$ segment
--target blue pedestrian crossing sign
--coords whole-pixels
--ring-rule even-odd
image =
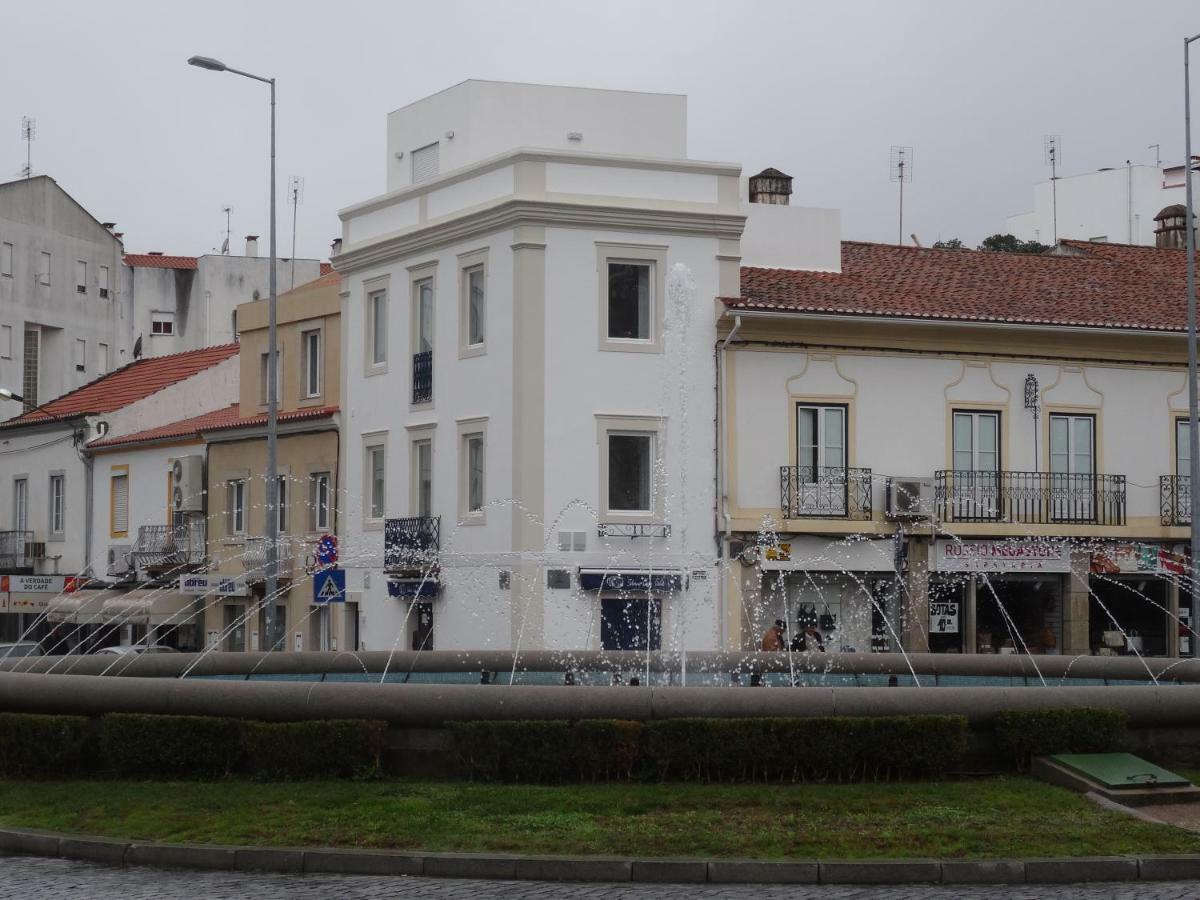
[[[316,571],[313,576],[314,604],[341,603],[346,602],[346,592],[345,569],[325,569]]]

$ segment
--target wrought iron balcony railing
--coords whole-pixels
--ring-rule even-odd
[[[433,394],[433,383],[432,350],[413,354],[412,391],[412,404],[431,402]]]
[[[267,554],[269,542],[266,537],[254,536],[246,538],[240,554],[240,559],[245,570],[250,579],[256,581],[265,579],[267,567]],[[300,544],[281,534],[276,540],[276,575],[281,578],[290,578],[295,560],[294,554],[298,551]]]
[[[139,527],[137,541],[131,553],[132,560],[137,567],[144,568],[193,565],[203,562],[206,552],[206,536],[205,521],[197,516],[186,522],[169,525],[151,525]]]
[[[1165,526],[1180,525],[1191,525],[1191,492],[1190,475],[1167,475],[1160,477],[1160,500],[1161,524]]]
[[[934,501],[941,521],[974,522],[1014,522],[1030,524],[1072,523],[1102,525],[1124,525],[1126,518],[1126,479],[1124,475],[994,471],[940,470],[935,473]]]
[[[440,545],[440,517],[417,516],[402,518],[386,519],[384,535],[384,569],[390,571],[417,568],[426,568],[436,562]]]
[[[784,466],[780,468],[781,486],[781,504],[784,519],[811,518],[845,518],[855,520],[870,520],[872,516],[872,471],[864,468],[792,466]]]
[[[33,543],[34,534],[33,530],[9,530],[0,532],[0,570],[24,569],[32,566],[32,561],[27,552],[28,545]]]

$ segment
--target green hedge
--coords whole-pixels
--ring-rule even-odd
[[[999,748],[1015,760],[1018,770],[1026,771],[1033,756],[1063,753],[1084,753],[1107,752],[1117,749],[1128,724],[1128,715],[1119,710],[1083,707],[1071,709],[1053,709],[1020,711],[1010,710],[999,713],[994,720],[994,729]]]
[[[215,717],[127,714],[114,713],[101,717],[100,748],[104,768],[119,775],[132,777],[209,778],[228,775],[239,767],[242,755],[242,723],[237,719]]]
[[[268,780],[285,780],[327,778],[370,778],[379,776],[387,722],[372,720],[324,720],[318,721],[279,723],[245,722],[243,730],[243,743],[248,768],[256,777]]]
[[[958,716],[905,716],[873,718],[835,718],[673,719],[643,723],[602,720],[531,722],[479,721],[450,725],[462,775],[481,781],[553,783],[567,781],[627,780],[635,777],[654,780],[755,782],[759,781],[860,780],[940,774],[959,763],[966,751],[967,720]]]
[[[58,777],[77,774],[85,770],[95,760],[95,744],[93,731],[87,718],[79,716],[0,713],[0,771],[5,778]]]

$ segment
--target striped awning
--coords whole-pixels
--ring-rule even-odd
[[[193,624],[196,620],[197,598],[171,590],[143,589],[108,597],[103,603],[101,614],[104,621],[111,624],[168,625]]]
[[[107,595],[102,591],[81,591],[52,598],[46,612],[47,620],[51,622],[74,624],[97,624],[101,621],[100,613]]]

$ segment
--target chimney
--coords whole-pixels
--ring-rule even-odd
[[[247,235],[245,238],[245,255],[248,257],[257,257],[258,253],[258,248],[257,243],[259,235]]]
[[[332,240],[331,245],[331,256],[335,256],[340,254],[342,249],[342,238],[339,237]]]
[[[767,168],[749,179],[749,199],[751,203],[756,203],[780,205],[788,205],[790,196],[792,192],[792,177],[774,168]]]
[[[1156,224],[1155,231],[1155,247],[1161,249],[1186,249],[1186,207],[1181,204],[1173,204],[1160,211],[1154,218]]]
[[[163,251],[157,250],[155,251],[148,251],[147,255],[152,256],[163,256]]]
[[[105,222],[101,223],[104,228],[111,232],[115,229],[116,223],[114,222]]]

